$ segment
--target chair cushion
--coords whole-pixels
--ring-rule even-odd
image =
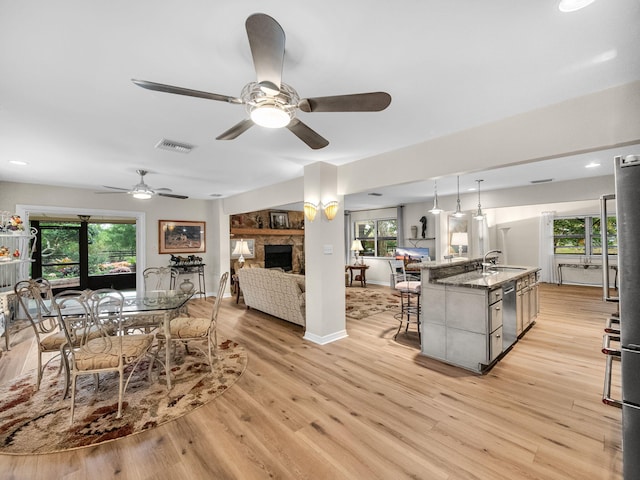
[[[61,346],[67,343],[66,335],[62,332],[58,332],[43,338],[40,342],[41,350],[47,352],[60,350]],[[91,326],[90,329],[89,340],[99,337],[102,334],[97,326]],[[84,329],[78,329],[76,332],[79,338],[84,334]]]
[[[171,334],[173,338],[190,338],[203,337],[207,335],[209,327],[211,323],[211,319],[202,317],[178,317],[170,321]]]
[[[404,282],[399,282],[395,285],[395,289],[398,290],[405,291],[409,291],[412,293],[420,293],[421,283],[422,282],[412,281],[402,281]]]
[[[148,350],[152,343],[153,339],[153,335],[138,334],[134,335],[125,335],[121,337],[105,337],[92,339],[81,349],[75,353],[75,365],[80,370],[97,370],[102,369],[117,368],[120,362],[121,357],[125,358],[125,363],[129,363],[142,355]]]
[[[67,343],[67,339],[64,332],[58,332],[44,338],[40,341],[41,351],[59,351],[61,346]]]

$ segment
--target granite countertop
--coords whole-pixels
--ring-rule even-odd
[[[505,283],[523,277],[540,270],[540,267],[502,265],[498,265],[489,268],[489,274],[483,275],[481,271],[477,270],[441,278],[434,281],[436,284],[457,286],[484,289],[491,289],[502,286]]]

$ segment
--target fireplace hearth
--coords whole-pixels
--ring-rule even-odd
[[[264,245],[265,257],[265,268],[281,268],[285,271],[292,271],[293,267],[292,262],[292,245]]]

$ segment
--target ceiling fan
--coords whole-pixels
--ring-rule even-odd
[[[108,186],[104,186],[102,187],[118,191],[108,191],[94,192],[97,194],[104,194],[127,193],[138,199],[149,199],[155,195],[180,199],[187,199],[188,196],[174,194],[170,193],[172,190],[168,188],[159,188],[153,189],[144,182],[144,176],[149,172],[145,170],[140,169],[135,171],[140,175],[140,182],[130,189]]]
[[[133,83],[144,88],[157,91],[245,105],[250,117],[241,121],[217,137],[218,141],[235,139],[255,124],[269,128],[287,128],[312,149],[321,149],[330,143],[296,117],[297,109],[307,113],[318,112],[371,112],[384,110],[391,103],[391,96],[385,92],[376,92],[309,98],[301,99],[295,89],[281,81],[285,49],[285,33],[276,20],[266,14],[256,13],[246,19],[246,29],[258,82],[251,82],[244,86],[239,97],[234,97],[184,88],[142,80],[132,79]]]

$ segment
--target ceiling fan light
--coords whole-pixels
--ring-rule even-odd
[[[287,126],[291,119],[290,115],[276,105],[266,105],[257,107],[250,112],[251,120],[257,125],[268,128],[281,128]]]
[[[133,193],[132,191],[132,196],[137,199],[150,199],[153,195],[153,193],[149,191],[134,191]]]

